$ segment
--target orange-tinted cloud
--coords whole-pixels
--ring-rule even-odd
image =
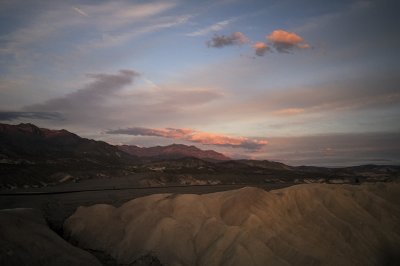
[[[108,134],[122,134],[140,136],[153,136],[176,139],[181,140],[204,144],[205,145],[213,145],[226,146],[238,148],[243,148],[251,150],[257,150],[268,144],[268,142],[264,140],[259,140],[251,139],[243,137],[233,137],[225,135],[205,132],[198,131],[191,129],[177,129],[173,128],[155,129],[138,127],[129,128],[112,130],[107,131]]]
[[[215,34],[213,38],[206,43],[208,47],[218,48],[222,48],[226,46],[252,44],[251,46],[254,50],[256,56],[264,56],[267,52],[276,50],[279,53],[288,53],[295,49],[307,49],[312,47],[301,37],[297,34],[293,32],[289,32],[284,30],[279,29],[274,31],[265,37],[269,42],[264,42],[260,41],[253,43],[241,32],[235,32],[230,35],[221,35]]]
[[[235,32],[228,36],[222,35],[218,35],[216,34],[211,40],[207,42],[208,47],[221,48],[225,46],[237,45],[241,45],[249,42],[249,40],[243,33],[239,32]]]
[[[287,109],[282,109],[274,111],[273,114],[278,115],[280,115],[287,116],[300,114],[305,112],[305,110],[301,108],[285,108]]]
[[[255,52],[256,55],[259,56],[264,56],[266,52],[268,52],[270,49],[266,43],[262,42],[256,42],[252,47],[254,48]]]
[[[294,32],[290,32],[283,30],[274,30],[271,34],[266,37],[272,44],[275,49],[279,52],[283,53],[287,53],[296,48],[301,49],[305,49],[310,48],[310,44],[306,43],[304,39],[295,33]]]

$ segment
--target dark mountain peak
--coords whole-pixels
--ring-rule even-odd
[[[28,123],[21,123],[17,125],[5,124],[0,123],[0,132],[3,133],[15,133],[19,131],[20,132],[24,132],[33,134],[36,133],[36,134],[40,132],[40,129],[36,126],[32,124]]]
[[[173,144],[165,146],[157,146],[160,147],[173,147],[180,148],[178,147],[182,148],[187,147],[185,148],[194,147],[196,146],[190,145],[191,146],[187,145],[174,143]]]
[[[33,130],[37,130],[40,128],[34,125],[35,124],[27,123],[21,123],[15,126],[19,127],[17,128],[24,129]]]
[[[28,123],[21,123],[17,125],[1,124],[0,125],[0,133],[3,137],[7,135],[8,136],[17,138],[22,136],[32,138],[32,137],[39,138],[44,137],[44,134],[42,130],[38,127],[32,124]]]
[[[7,158],[13,158],[35,160],[44,160],[48,159],[55,160],[65,159],[84,160],[89,159],[98,162],[113,161],[115,162],[133,158],[133,157],[121,151],[116,147],[101,141],[90,140],[79,136],[64,129],[58,130],[53,130],[44,128],[40,128],[30,123],[22,123],[17,125],[4,124],[0,124],[0,156]]]
[[[0,133],[5,134],[10,134],[16,136],[20,135],[24,135],[32,137],[46,138],[59,137],[68,137],[79,138],[79,136],[64,129],[58,130],[53,130],[44,128],[40,128],[33,124],[29,123],[21,123],[17,125],[3,124],[0,123]]]

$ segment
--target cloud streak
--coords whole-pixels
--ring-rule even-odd
[[[209,47],[220,48],[227,46],[237,45],[241,45],[245,44],[249,42],[249,40],[243,33],[239,32],[235,32],[230,35],[229,36],[216,34],[211,40],[207,42],[207,46]]]
[[[150,33],[179,26],[186,23],[190,19],[190,15],[182,15],[180,16],[166,17],[152,20],[152,23],[138,27],[134,27],[132,30],[114,31],[110,33],[103,33],[100,39],[93,40],[83,44],[78,47],[81,51],[88,51],[94,48],[106,48],[121,45],[128,42],[134,38],[140,36]]]
[[[110,130],[105,133],[110,134],[121,134],[139,136],[153,136],[187,141],[191,142],[198,143],[205,145],[211,145],[231,147],[236,148],[242,148],[250,150],[258,150],[267,145],[268,142],[264,140],[259,140],[251,139],[243,137],[233,137],[225,135],[205,132],[198,131],[191,129],[181,129],[171,128],[157,129],[138,127]]]
[[[274,111],[273,114],[275,115],[288,116],[301,114],[305,112],[305,109],[301,108],[285,108],[287,109],[282,109]]]
[[[81,125],[87,127],[103,127],[113,128],[132,123],[138,124],[155,123],[185,123],[192,121],[194,117],[201,117],[204,109],[214,104],[225,97],[225,92],[213,87],[188,87],[187,84],[183,85],[173,84],[158,86],[153,83],[132,70],[121,70],[115,73],[109,73],[87,74],[86,76],[91,79],[88,83],[76,91],[35,104],[28,105],[17,111],[25,112],[24,118],[30,113],[40,114],[55,113],[61,114],[64,119],[63,124]],[[16,120],[24,117],[16,114],[7,115]],[[52,119],[51,123],[56,123],[62,120]]]
[[[203,36],[208,34],[208,33],[221,30],[233,22],[236,19],[230,19],[222,21],[216,23],[212,25],[198,30],[190,33],[186,34],[186,36],[196,37],[197,36]]]
[[[1,36],[2,44],[0,48],[0,55],[12,56],[24,65],[32,61],[37,64],[37,57],[46,58],[59,55],[48,48],[60,41],[61,33],[69,32],[75,36],[73,48],[80,53],[89,51],[94,48],[104,48],[121,45],[140,35],[170,28],[182,24],[188,20],[189,16],[180,15],[178,16],[163,15],[178,4],[174,1],[164,2],[140,3],[130,3],[126,1],[115,1],[91,4],[84,4],[77,6],[71,6],[64,4],[60,1],[39,12],[32,14],[30,21],[25,27],[22,27],[11,33]]]
[[[133,83],[135,78],[139,76],[139,74],[132,70],[121,70],[114,74],[87,74],[88,77],[92,79],[92,81],[82,88],[78,90],[60,97],[53,98],[42,103],[26,106],[21,111],[28,113],[40,114],[53,113],[59,113],[65,118],[65,122],[69,122],[88,125],[106,121],[112,121],[109,115],[116,113],[113,107],[109,104],[116,99],[119,99],[119,93],[127,86]],[[118,110],[119,114],[122,110]]]
[[[14,111],[0,111],[0,121],[11,121],[21,119],[31,119],[52,120],[63,120],[63,116],[60,113],[56,112],[34,112]]]
[[[132,83],[134,78],[140,75],[136,72],[131,70],[121,70],[116,74],[88,74],[87,76],[93,79],[94,81],[90,83],[85,87],[62,97],[52,99],[40,104],[33,105],[25,108],[27,109],[46,111],[55,111],[53,110],[69,112],[70,111],[85,109],[89,106],[93,106],[122,89],[123,87]]]
[[[255,158],[266,158],[270,160],[280,161],[292,165],[308,165],[333,166],[344,166],[357,165],[369,163],[374,164],[399,164],[400,160],[400,135],[395,132],[360,132],[356,133],[335,133],[315,135],[287,137],[269,137],[268,152],[260,152]]]
[[[317,83],[312,85],[299,87],[295,86],[282,90],[272,92],[268,91],[257,94],[245,101],[241,99],[229,106],[224,106],[225,109],[233,110],[228,114],[225,114],[224,119],[237,119],[241,117],[245,118],[250,116],[254,119],[258,118],[261,120],[265,119],[265,113],[272,119],[277,119],[281,121],[285,121],[285,119],[310,119],[308,123],[325,123],[325,120],[321,118],[340,115],[342,120],[346,118],[362,112],[368,113],[381,111],[391,109],[395,111],[400,102],[400,93],[397,88],[400,79],[393,74],[383,74],[374,76],[355,78],[351,80],[346,80],[338,81],[334,84]],[[386,120],[374,119],[370,119],[378,125],[384,125]],[[294,127],[294,120],[290,120],[285,127]],[[345,126],[353,129],[358,123]],[[318,121],[311,118],[312,117],[321,117]],[[386,127],[392,128],[396,125],[391,125],[387,124]],[[390,115],[384,118],[389,119]],[[215,114],[218,111],[213,110]]]
[[[74,10],[79,14],[83,16],[88,17],[88,14],[81,9],[76,7],[72,7],[73,9]]]

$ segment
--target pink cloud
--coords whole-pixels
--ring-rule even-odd
[[[304,39],[295,33],[294,32],[290,32],[283,30],[274,30],[271,34],[266,37],[272,44],[277,51],[279,52],[286,53],[295,48],[301,49],[305,49],[310,48],[310,44],[306,43]]]
[[[248,44],[253,48],[256,55],[259,56],[264,56],[267,52],[276,50],[279,53],[288,53],[295,49],[307,49],[311,47],[302,37],[295,33],[286,31],[284,30],[279,29],[272,31],[272,33],[266,36],[267,42],[257,41],[259,42],[253,42],[248,39],[242,32],[235,32],[229,35],[223,35],[215,34],[207,43],[208,47],[218,48],[222,48],[227,46],[240,45]]]
[[[180,129],[170,128],[156,129],[137,127],[132,128],[118,129],[114,130],[110,130],[106,133],[111,134],[122,134],[140,136],[153,136],[176,139],[181,140],[208,145],[226,146],[238,148],[243,148],[251,150],[257,150],[268,144],[268,142],[264,140],[257,140],[244,137],[233,137],[221,134],[211,133],[198,131],[191,129]]]
[[[262,42],[256,42],[252,47],[254,48],[255,52],[256,55],[259,56],[264,56],[266,52],[268,52],[270,49],[266,43]]]
[[[282,109],[274,111],[273,114],[277,115],[281,115],[285,116],[294,115],[300,114],[305,112],[305,110],[301,108],[285,108],[287,109]]]

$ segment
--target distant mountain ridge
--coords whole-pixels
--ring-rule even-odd
[[[56,130],[41,128],[29,123],[22,123],[17,125],[5,124],[0,123],[0,158],[15,159],[30,159],[35,160],[40,158],[47,159],[74,158],[91,158],[96,157],[99,162],[104,161],[112,162],[136,159],[143,157],[153,159],[180,159],[186,157],[192,157],[200,159],[223,161],[230,160],[230,158],[222,154],[212,150],[202,150],[194,146],[189,146],[181,144],[175,144],[167,146],[158,146],[146,148],[142,148],[134,145],[125,145],[115,146],[102,141],[99,141],[83,138],[64,129]]]
[[[181,144],[173,144],[166,146],[159,146],[144,148],[146,147],[139,147],[135,145],[123,145],[117,146],[120,150],[132,155],[139,157],[150,157],[164,159],[178,159],[186,157],[192,157],[200,159],[211,160],[223,161],[232,159],[224,155],[213,150],[202,150],[194,146],[189,146]]]
[[[44,159],[60,160],[61,159],[77,159],[90,160],[100,162],[116,162],[124,160],[131,160],[133,156],[126,154],[114,146],[102,141],[97,141],[83,138],[64,129],[60,130],[52,130],[44,128],[40,128],[30,123],[22,123],[17,125],[0,124],[0,158],[37,160]]]
[[[263,184],[306,183],[343,183],[384,182],[400,180],[400,166],[388,166],[368,165],[343,168],[330,168],[307,166],[293,167],[282,163],[264,160],[232,160],[220,153],[210,150],[205,151],[195,147],[177,144],[166,146],[159,146],[147,148],[126,145],[118,146],[111,145],[105,142],[83,138],[66,130],[52,130],[38,127],[31,124],[24,124],[12,125],[0,123],[0,188],[14,188],[28,186],[34,186],[38,187],[82,180],[121,177],[129,178],[138,186],[190,184]]]

